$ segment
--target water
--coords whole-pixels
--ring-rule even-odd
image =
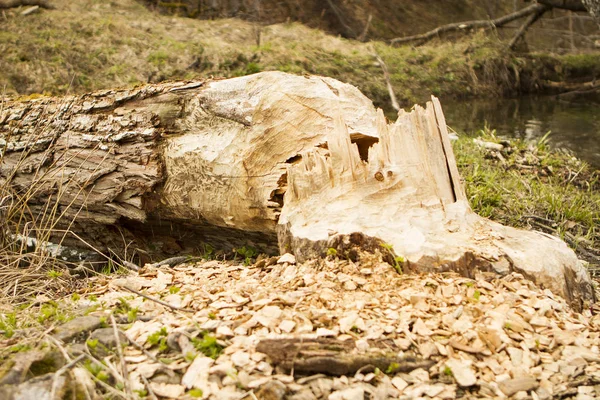
[[[569,101],[555,97],[524,97],[516,99],[498,99],[492,100],[472,99],[464,101],[442,101],[448,125],[458,132],[464,132],[468,134],[474,134],[486,124],[492,129],[496,129],[498,136],[524,139],[528,141],[537,141],[550,130],[550,145],[556,148],[565,148],[570,150],[579,158],[586,161],[595,168],[600,169],[600,96],[596,96]]]

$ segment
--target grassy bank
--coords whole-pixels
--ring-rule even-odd
[[[575,250],[580,258],[590,263],[590,268],[595,271],[600,265],[600,173],[591,169],[588,165],[564,151],[549,150],[547,138],[533,144],[518,140],[504,141],[496,137],[494,131],[485,129],[479,132],[483,142],[502,144],[502,150],[491,150],[475,143],[471,137],[464,136],[455,142],[455,151],[460,172],[465,180],[467,193],[472,207],[477,213],[506,225],[534,229],[559,236]]]
[[[493,36],[477,35],[455,43],[441,43],[418,47],[391,47],[381,42],[362,43],[337,37],[294,23],[274,25],[260,28],[251,23],[235,19],[203,21],[157,15],[133,0],[107,2],[96,0],[77,0],[24,17],[15,11],[9,12],[6,19],[0,20],[0,85],[10,95],[62,94],[169,79],[183,79],[201,76],[237,76],[265,70],[278,70],[300,74],[306,73],[326,75],[356,85],[380,107],[389,108],[389,99],[381,68],[373,56],[376,51],[388,66],[395,91],[405,107],[426,98],[431,94],[447,97],[508,94],[537,90],[539,81],[545,79],[560,81],[574,79],[589,80],[600,74],[600,53],[566,56],[535,54],[520,56],[508,52],[505,45]]]

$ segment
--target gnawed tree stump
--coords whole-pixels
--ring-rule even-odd
[[[122,254],[133,249],[159,257],[207,242],[224,249],[248,244],[268,253],[293,252],[299,260],[326,254],[331,247],[344,251],[352,248],[382,252],[392,263],[401,262],[405,271],[456,271],[472,276],[476,271],[519,272],[577,305],[594,297],[587,272],[563,242],[543,234],[507,228],[477,216],[470,210],[460,181],[439,102],[435,99],[424,108],[417,107],[410,113],[401,112],[397,121],[391,125],[355,87],[324,77],[299,77],[274,71],[227,80],[166,83],[127,90],[112,90],[75,97],[38,99],[26,102],[5,102],[0,110],[0,130],[3,158],[0,167],[0,186],[9,189],[8,198],[29,205],[22,219],[34,221],[32,233],[50,231],[52,240],[75,248]]]

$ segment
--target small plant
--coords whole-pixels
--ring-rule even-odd
[[[47,277],[51,279],[56,279],[60,278],[63,274],[63,272],[61,271],[55,270],[51,270],[47,272]]]
[[[168,348],[167,341],[167,337],[168,333],[166,327],[162,327],[161,329],[148,336],[147,341],[150,345],[155,346],[153,345],[158,345],[159,352],[165,352]]]
[[[450,367],[446,366],[445,366],[443,371],[444,375],[449,376],[453,376],[453,373]]]
[[[11,313],[0,316],[0,330],[4,332],[4,336],[7,338],[11,338],[14,334],[15,328],[16,330],[17,324],[16,313]]]
[[[337,255],[337,250],[334,248],[328,248],[327,252],[327,256],[330,257],[330,256],[332,257],[336,257]]]
[[[400,365],[398,363],[392,362],[388,367],[386,370],[386,374],[390,375],[395,373],[400,369]]]
[[[128,322],[132,323],[133,322],[137,320],[137,315],[139,311],[140,310],[136,307],[131,307],[127,301],[126,299],[122,297],[118,299],[120,303],[119,304],[115,310],[114,313],[118,315],[119,314],[127,315]]]
[[[170,288],[169,286],[169,293],[171,294],[175,294],[179,293],[180,289],[180,288],[175,286],[171,286]]]
[[[208,315],[208,318],[212,320],[214,320],[218,317],[217,316],[214,312],[210,312]]]
[[[394,267],[398,273],[402,274],[403,272],[402,266],[405,262],[406,260],[404,257],[400,256],[396,256],[394,259],[395,263]]]
[[[192,342],[196,349],[208,357],[215,359],[219,356],[223,348],[217,341],[216,337],[212,336],[206,332],[202,334],[202,338],[193,338]]]
[[[211,245],[207,243],[202,243],[202,251],[201,258],[208,260],[209,260],[213,259],[215,252],[214,247]]]
[[[393,245],[388,243],[381,243],[380,245],[381,247],[390,251],[393,251]]]
[[[91,349],[96,349],[96,346],[97,348],[99,342],[98,339],[89,339],[86,341],[86,345]]]
[[[199,398],[203,397],[203,392],[202,390],[197,388],[193,388],[186,393],[189,395],[195,398]]]
[[[481,294],[482,293],[478,290],[475,290],[473,296],[473,297],[475,301],[479,301]]]
[[[256,249],[250,246],[244,246],[236,250],[236,253],[243,257],[244,257],[244,265],[247,266],[252,264],[252,260],[258,253]]]
[[[91,360],[86,360],[84,363],[84,368],[92,375],[97,379],[105,383],[109,381],[109,375],[106,373],[102,364],[90,361]]]

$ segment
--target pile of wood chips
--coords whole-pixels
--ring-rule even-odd
[[[137,320],[123,332],[139,345],[124,348],[122,361],[115,353],[105,358],[116,374],[128,377],[130,393],[145,391],[158,398],[266,399],[307,399],[353,400],[398,398],[411,399],[497,398],[536,399],[566,398],[591,399],[600,397],[600,317],[586,310],[582,313],[573,312],[562,299],[515,274],[502,278],[483,275],[470,279],[451,274],[400,275],[389,265],[374,258],[357,263],[339,260],[317,260],[298,265],[292,256],[286,255],[246,266],[214,261],[206,261],[174,267],[144,268],[138,274],[111,280],[96,299],[109,312],[125,300],[131,308],[138,308]],[[206,356],[197,344],[207,335],[216,337],[218,347],[223,349],[216,359]],[[162,331],[168,346],[151,345],[149,337]],[[95,304],[88,298],[79,301]]]

